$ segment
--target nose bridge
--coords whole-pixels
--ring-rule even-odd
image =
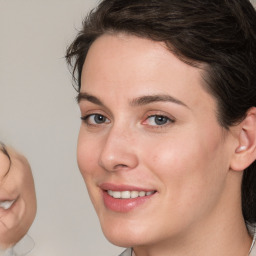
[[[132,169],[136,167],[138,163],[138,159],[136,153],[134,149],[135,144],[134,134],[131,127],[124,124],[114,124],[110,129],[106,135],[103,145],[99,161],[99,164],[105,169],[109,171],[114,171],[122,169]]]

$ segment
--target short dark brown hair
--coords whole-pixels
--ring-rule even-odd
[[[216,98],[218,108],[217,117],[220,124],[227,129],[243,120],[249,108],[256,106],[256,14],[255,10],[248,0],[103,0],[96,9],[90,13],[83,23],[83,28],[67,50],[66,57],[67,62],[73,69],[73,76],[77,83],[77,90],[80,91],[82,69],[89,48],[97,38],[106,33],[126,33],[165,43],[170,50],[179,58],[190,65],[203,64],[205,68],[204,77],[206,89]],[[244,171],[242,187],[242,206],[245,220],[251,222],[256,222],[256,161]]]

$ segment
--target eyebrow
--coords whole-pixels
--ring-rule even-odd
[[[189,108],[185,103],[174,97],[169,95],[163,94],[157,94],[155,95],[149,95],[143,96],[133,99],[130,103],[131,106],[141,106],[146,105],[151,103],[162,102],[169,102],[173,103]],[[83,92],[79,92],[79,93],[76,98],[78,103],[79,103],[83,100],[86,100],[95,104],[102,106],[104,106],[104,104],[96,97],[87,93]]]
[[[82,100],[86,100],[95,104],[102,106],[104,105],[98,98],[94,96],[84,92],[79,92],[76,98],[78,105]]]
[[[169,95],[163,94],[158,94],[156,95],[149,95],[136,98],[131,101],[131,105],[134,106],[139,106],[146,105],[151,103],[160,102],[171,102],[179,105],[184,106],[188,108],[188,107],[185,103],[174,97]]]

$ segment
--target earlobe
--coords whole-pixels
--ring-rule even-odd
[[[238,140],[238,144],[237,148],[236,148],[232,159],[230,168],[235,171],[242,171],[252,164],[256,159],[256,108],[254,107],[249,109],[245,118],[238,126],[239,127]]]

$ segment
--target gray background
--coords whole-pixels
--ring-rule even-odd
[[[75,98],[76,93],[71,84],[71,77],[63,57],[67,46],[73,39],[77,31],[81,26],[81,22],[87,12],[97,4],[94,0],[0,0],[0,124],[0,139],[13,146],[26,155],[31,164],[35,180],[38,203],[38,211],[36,219],[29,233],[34,239],[36,244],[31,256],[51,256],[90,255],[94,256],[111,255],[116,255],[123,250],[108,243],[102,234],[96,215],[88,197],[85,186],[76,164],[76,142],[80,121],[80,117]]]
[[[67,256],[74,255],[78,256],[87,255],[99,256],[106,255],[117,255],[122,249],[109,244],[102,235],[98,221],[87,195],[85,187],[76,164],[76,142],[80,122],[78,108],[75,101],[76,92],[71,85],[71,77],[68,71],[63,57],[66,48],[76,34],[76,29],[80,29],[82,19],[89,10],[96,5],[96,1],[88,0],[0,0],[0,132],[0,139],[12,145],[25,154],[31,163],[35,180],[38,202],[38,211],[36,219],[29,233],[34,239],[36,244],[31,256]]]

